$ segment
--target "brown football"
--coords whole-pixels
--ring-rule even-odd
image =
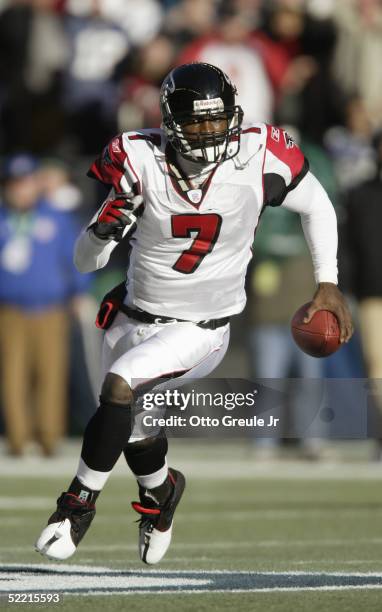
[[[327,310],[321,310],[316,312],[309,323],[302,323],[311,302],[309,302],[300,307],[294,315],[291,324],[291,329],[294,340],[301,350],[311,356],[318,357],[324,357],[330,355],[339,349],[341,345],[340,340],[340,330],[338,321],[335,315],[331,312]]]

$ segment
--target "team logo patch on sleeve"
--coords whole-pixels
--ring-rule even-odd
[[[101,160],[103,165],[111,165],[112,163],[112,161],[109,150],[109,145],[105,146],[102,152]]]
[[[285,131],[283,131],[284,141],[285,139],[285,144],[287,149],[292,149],[295,145],[295,143],[292,137]]]
[[[275,127],[272,127],[271,132],[271,138],[277,142],[279,142],[280,138],[280,129]]]
[[[119,136],[118,138],[114,138],[111,142],[111,148],[114,154],[115,153],[121,153],[120,140]]]

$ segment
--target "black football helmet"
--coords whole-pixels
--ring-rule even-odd
[[[236,88],[225,73],[220,69],[210,64],[197,62],[189,64],[184,64],[172,70],[163,81],[160,94],[160,104],[163,122],[162,126],[173,148],[185,158],[194,161],[208,163],[220,162],[233,157],[238,153],[240,146],[240,137],[243,114],[241,107],[235,104]],[[216,123],[213,131],[189,133],[186,127],[203,123],[207,120]]]

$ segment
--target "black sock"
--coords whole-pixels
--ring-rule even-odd
[[[120,455],[126,446],[131,433],[132,426],[131,422],[132,418],[130,407],[131,406],[112,402],[106,402],[101,398],[100,406],[97,411],[90,420],[85,430],[81,455],[83,460],[89,468],[97,471],[108,472],[112,470]]]
[[[68,489],[68,492],[76,496],[83,501],[89,504],[94,504],[100,492],[101,491],[94,491],[90,489],[86,486],[81,483],[76,476],[72,481]]]

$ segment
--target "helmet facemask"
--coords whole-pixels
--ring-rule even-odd
[[[243,113],[239,105],[228,108],[204,111],[196,111],[192,113],[178,113],[174,115],[169,114],[163,118],[163,127],[170,142],[175,150],[186,159],[196,162],[205,163],[217,163],[232,158],[238,153],[240,146],[240,136]],[[197,127],[208,121],[211,125],[211,130],[202,131]]]

